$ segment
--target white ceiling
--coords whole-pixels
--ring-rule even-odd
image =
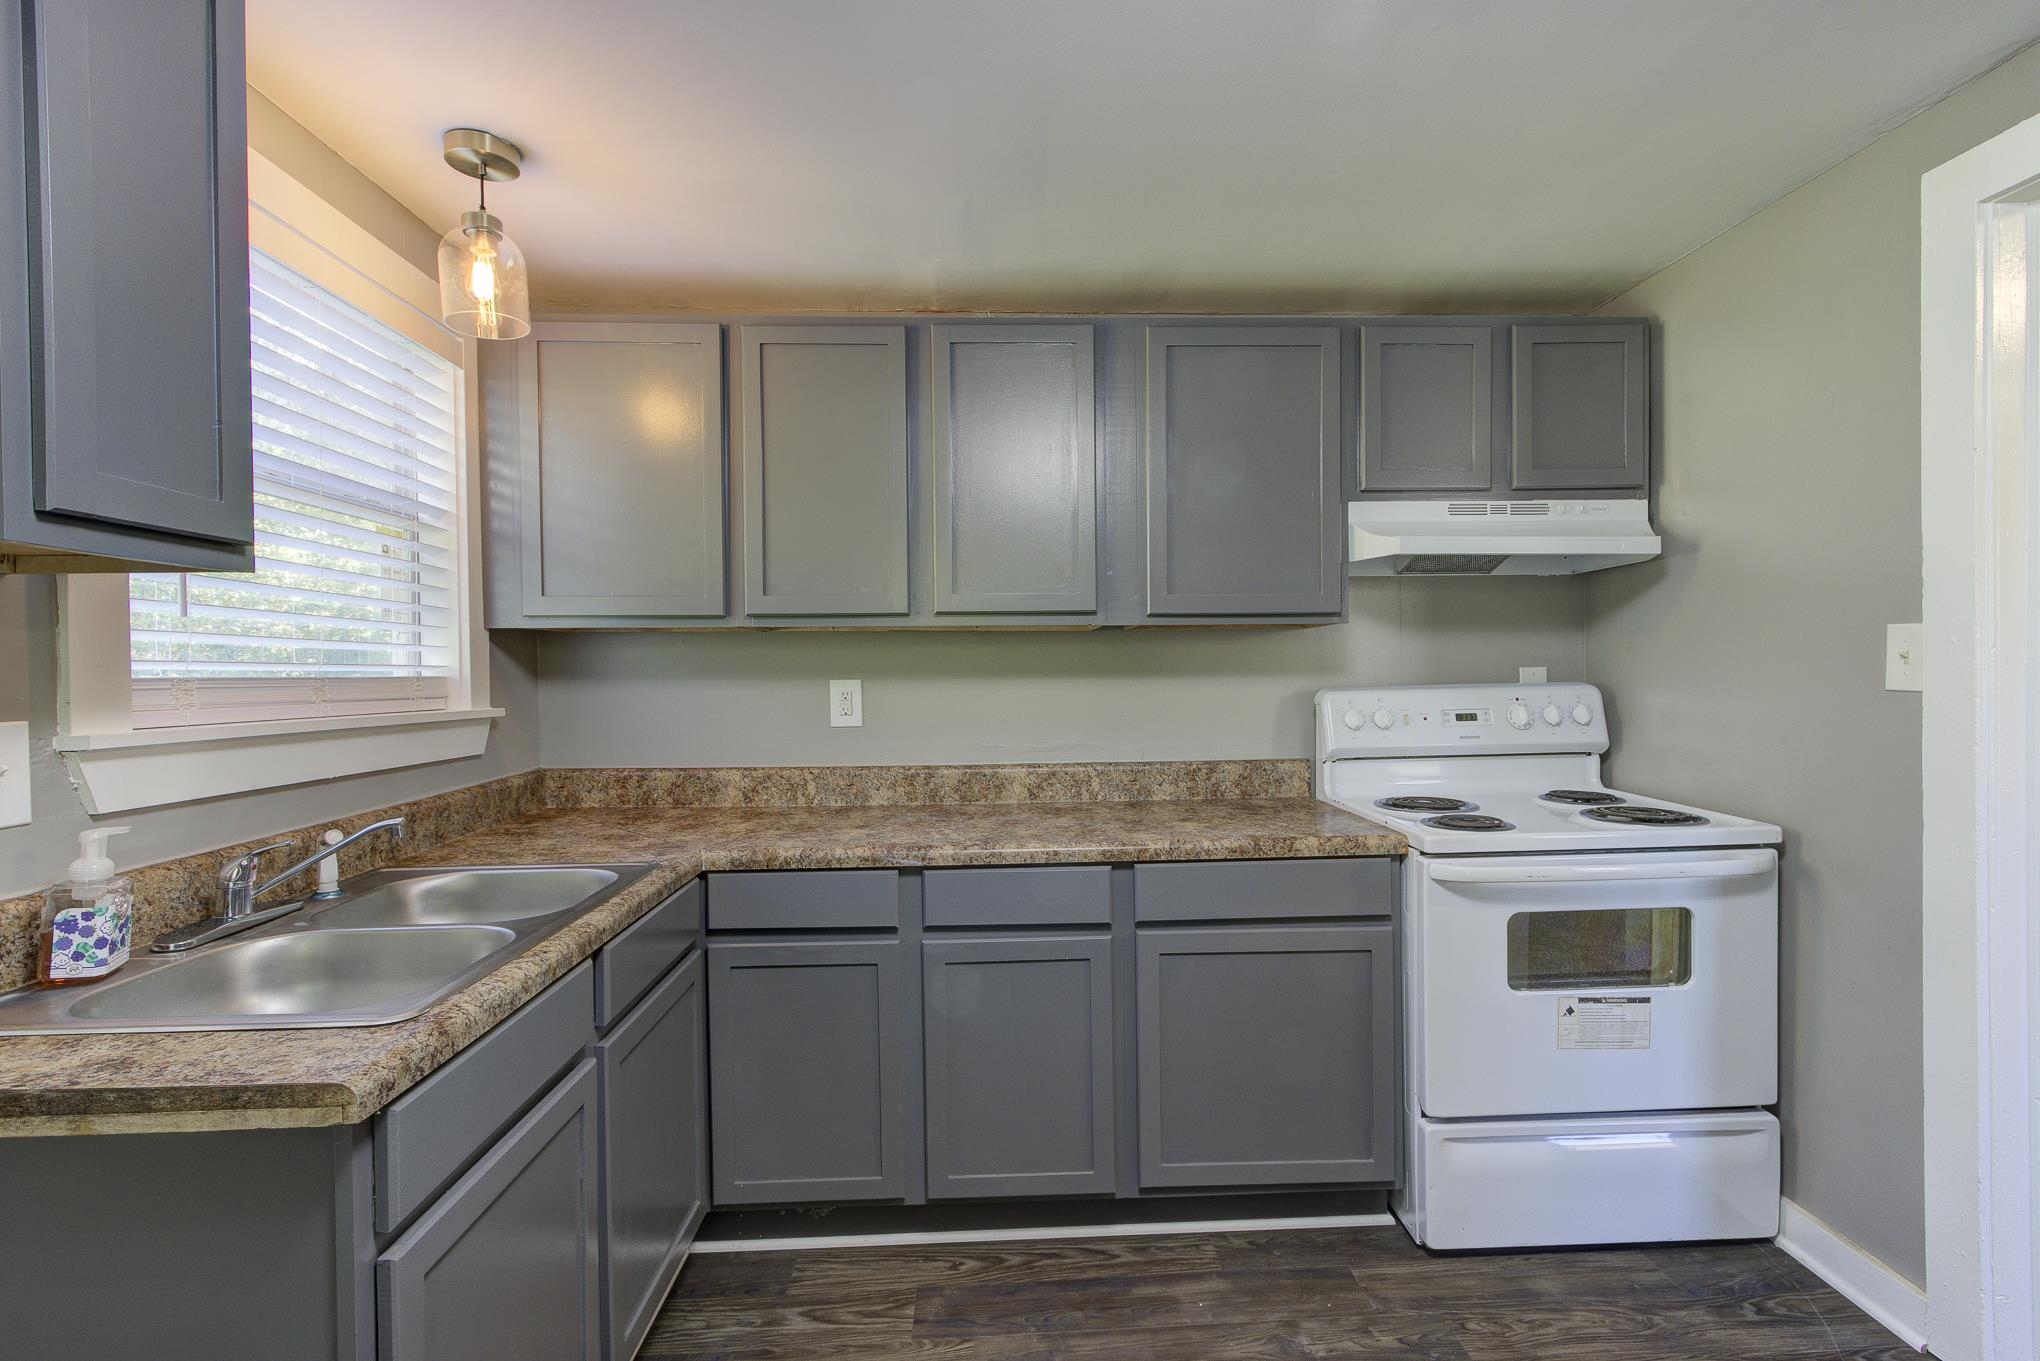
[[[434,227],[452,225],[474,188],[440,162],[439,135],[449,125],[482,125],[526,147],[526,175],[490,200],[531,258],[535,296],[552,309],[1457,310],[1582,307],[1606,300],[1855,150],[1901,117],[2040,35],[2032,0],[865,0],[249,0],[250,81]]]

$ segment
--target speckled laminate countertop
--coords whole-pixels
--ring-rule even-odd
[[[659,869],[535,942],[494,972],[408,1021],[382,1026],[333,1029],[0,1037],[0,1136],[293,1127],[356,1123],[368,1118],[465,1048],[700,872],[736,870],[1297,858],[1400,855],[1407,842],[1395,831],[1306,798],[1132,802],[733,808],[580,808],[538,811],[435,846],[410,864],[493,865],[653,861]]]

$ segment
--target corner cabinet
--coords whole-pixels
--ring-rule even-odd
[[[1516,325],[1511,328],[1512,416],[1511,486],[1518,490],[1549,491],[1643,489],[1648,477],[1647,327],[1641,322],[1601,325]]]
[[[1345,579],[1340,464],[1342,410],[1339,327],[1156,327],[1147,330],[1144,460],[1146,504],[1147,611],[1150,615],[1336,616],[1341,612]]]
[[[252,440],[243,14],[240,0],[78,0],[57,4],[0,0],[0,309],[8,331],[0,349],[0,568],[19,570],[123,570],[135,566],[247,571],[252,562]]]

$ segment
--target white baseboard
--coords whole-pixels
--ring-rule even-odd
[[[1922,1290],[1791,1200],[1784,1199],[1781,1208],[1781,1229],[1776,1241],[1777,1245],[1915,1350],[1926,1350],[1926,1300]]]
[[[770,1252],[869,1247],[1044,1241],[1091,1238],[1273,1231],[1344,1227],[1379,1227],[1397,1222],[1388,1214],[1351,1215],[1256,1219],[1132,1223],[852,1235],[746,1240],[696,1241],[691,1250],[694,1255],[727,1253]]]

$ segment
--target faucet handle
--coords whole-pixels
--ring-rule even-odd
[[[288,848],[294,844],[291,840],[286,839],[253,849],[228,861],[220,870],[220,881],[224,884],[231,884],[251,878],[258,866],[260,857],[267,853]]]

